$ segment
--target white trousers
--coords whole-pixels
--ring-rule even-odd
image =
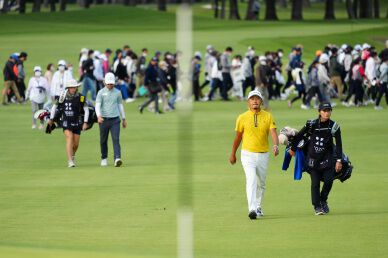
[[[269,153],[255,153],[243,150],[241,152],[241,160],[244,170],[246,177],[246,190],[248,205],[248,211],[256,210],[259,207],[261,207],[261,202],[262,202],[265,190],[266,177],[268,165],[269,157]]]

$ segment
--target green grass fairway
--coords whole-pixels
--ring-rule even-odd
[[[98,125],[82,134],[76,169],[67,169],[64,137],[61,130],[55,130],[51,136],[30,128],[30,105],[0,106],[0,225],[0,258],[167,258],[176,257],[177,244],[178,142],[178,114],[172,113],[156,116],[148,112],[142,115],[137,112],[137,105],[144,100],[140,99],[134,103],[125,105],[129,127],[121,132],[123,168],[112,167],[112,147],[109,139],[110,167],[100,168]],[[265,217],[256,221],[248,220],[245,190],[245,177],[239,160],[236,166],[231,166],[228,161],[232,144],[236,117],[247,109],[245,101],[195,103],[193,116],[194,206],[194,241],[195,257],[205,258],[312,257],[386,257],[388,252],[388,177],[386,165],[388,154],[388,107],[383,103],[384,110],[377,112],[370,106],[357,109],[349,109],[339,106],[334,109],[333,117],[341,126],[344,149],[355,166],[352,178],[343,184],[336,181],[329,199],[331,213],[326,216],[314,216],[310,201],[310,179],[304,174],[302,181],[294,181],[292,171],[281,172],[284,148],[277,158],[271,157],[267,181],[267,189],[263,206]],[[56,62],[63,58],[77,65],[78,52],[83,46],[102,50],[108,47],[115,49],[128,44],[138,52],[144,45],[152,51],[175,50],[175,17],[171,10],[165,14],[142,8],[119,7],[94,7],[90,11],[78,10],[53,14],[0,15],[0,58],[3,65],[10,53],[22,50],[29,52],[26,68],[29,76],[33,66]],[[304,44],[306,60],[311,60],[314,51],[328,43],[353,43],[369,42],[381,49],[387,36],[388,26],[386,19],[351,22],[343,19],[336,22],[316,20],[324,14],[314,9],[306,12],[306,17],[315,17],[315,20],[300,22],[247,22],[215,21],[197,6],[194,24],[194,48],[203,51],[208,43],[220,49],[230,45],[243,55],[248,45],[254,45],[259,53],[281,47],[287,50],[295,43]],[[286,102],[275,101],[270,104],[279,129],[287,125],[299,128],[309,119],[318,115],[315,110],[288,109]]]

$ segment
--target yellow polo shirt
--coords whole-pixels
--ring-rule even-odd
[[[271,114],[267,111],[261,110],[256,114],[250,110],[242,114],[237,118],[235,130],[243,134],[242,139],[242,149],[251,152],[269,152],[269,144],[268,137],[270,130],[276,127],[274,120]]]

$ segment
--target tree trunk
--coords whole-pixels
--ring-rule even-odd
[[[356,19],[360,16],[358,16],[358,12],[359,0],[353,0],[353,6],[352,6],[355,19]]]
[[[41,10],[41,0],[34,0],[33,5],[32,12],[40,12]]]
[[[279,7],[283,8],[287,8],[287,1],[285,0],[277,0],[278,4]]]
[[[380,5],[379,0],[374,0],[374,18],[380,18]]]
[[[167,6],[167,1],[165,0],[157,0],[158,6],[158,10],[161,11],[166,11],[167,9],[166,4]]]
[[[350,19],[355,19],[354,10],[352,4],[352,0],[346,0],[346,8],[349,20]]]
[[[60,11],[66,11],[66,8],[67,0],[60,0]]]
[[[221,12],[220,17],[221,19],[225,19],[225,4],[226,0],[221,0]]]
[[[26,0],[20,0],[19,3],[19,12],[20,14],[24,14],[26,11]]]
[[[214,0],[214,6],[213,4],[214,12],[214,18],[218,18],[219,16],[219,0]]]
[[[254,0],[249,0],[248,2],[246,15],[245,20],[253,20],[255,19],[253,9]]]
[[[55,0],[49,0],[50,6],[50,10],[51,12],[55,12],[56,11]]]
[[[278,20],[278,18],[276,12],[276,6],[275,1],[271,0],[266,0],[266,9],[265,20]]]
[[[229,19],[232,20],[239,20],[241,19],[238,11],[238,4],[237,0],[229,0],[230,9],[229,12]]]
[[[291,16],[291,20],[303,20],[303,14],[302,16],[303,8],[303,0],[292,0],[292,7]]]
[[[95,4],[98,5],[100,5],[104,3],[104,0],[95,0]]]
[[[325,16],[324,17],[325,20],[333,20],[335,19],[334,8],[334,0],[326,0]]]
[[[359,17],[360,18],[372,18],[372,4],[371,0],[360,0]]]
[[[311,3],[310,0],[303,0],[303,6],[307,8],[310,8],[311,7]]]
[[[3,6],[1,10],[1,13],[7,13],[8,11],[8,4],[9,0],[4,0],[3,2]]]

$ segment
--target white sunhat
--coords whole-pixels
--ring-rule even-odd
[[[257,96],[262,99],[263,99],[262,94],[257,90],[252,90],[254,91],[250,91],[248,95],[248,99],[249,99],[253,96]]]
[[[35,66],[33,69],[34,72],[39,71],[41,72],[42,70],[40,66]]]
[[[342,50],[344,50],[349,46],[347,44],[343,44],[341,47]]]
[[[64,60],[59,60],[58,62],[58,66],[66,66],[66,61]]]
[[[104,80],[105,84],[115,84],[115,75],[112,73],[110,72],[106,74]]]
[[[78,81],[74,79],[70,79],[66,84],[65,88],[69,88],[78,87],[82,84],[80,83],[78,83]]]

